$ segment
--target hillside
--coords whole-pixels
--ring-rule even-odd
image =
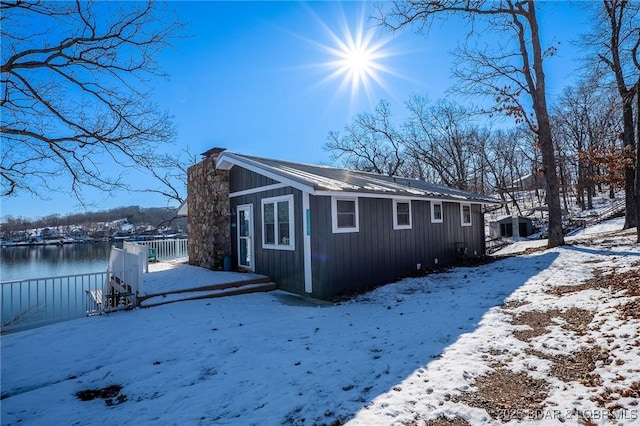
[[[162,208],[158,207],[144,208],[137,206],[129,206],[101,211],[96,211],[62,216],[58,215],[51,215],[36,219],[6,217],[0,225],[0,237],[4,240],[23,241],[36,236],[57,238],[64,237],[71,237],[79,240],[86,239],[86,237],[99,238],[112,236],[120,232],[126,235],[131,234],[153,234],[170,231],[186,230],[186,217],[176,217],[177,208]]]
[[[98,317],[80,319],[2,337],[2,424],[52,424],[115,425],[130,424],[337,425],[347,423],[357,425],[458,425],[499,424],[510,421],[525,424],[630,424],[640,422],[640,248],[635,242],[635,229],[622,232],[620,218],[567,239],[569,245],[550,250],[525,246],[526,253],[467,268],[458,268],[393,283],[339,304],[314,306],[281,291],[179,303]]]

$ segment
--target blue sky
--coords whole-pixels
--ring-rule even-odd
[[[172,114],[179,131],[173,151],[177,152],[185,148],[197,155],[214,146],[224,147],[233,152],[310,163],[329,163],[329,153],[323,150],[329,131],[343,129],[358,112],[371,111],[382,98],[389,101],[399,122],[404,112],[403,104],[413,94],[427,94],[433,100],[453,96],[445,91],[455,83],[450,79],[451,59],[449,53],[466,34],[464,24],[456,22],[436,26],[427,38],[408,30],[393,34],[376,29],[368,18],[373,12],[373,2],[173,2],[169,4],[187,25],[186,30],[189,36],[173,42],[174,48],[164,52],[158,61],[171,78],[159,83],[155,91],[157,103]],[[558,55],[547,62],[548,87],[552,100],[577,74],[579,52],[573,43],[586,28],[588,16],[583,8],[584,2],[544,2],[538,16],[544,41],[561,41]],[[374,63],[380,68],[366,91],[360,81],[356,91],[352,90],[352,80],[343,74],[331,77],[337,70],[327,64],[339,59],[334,52],[343,41],[360,33],[370,34],[370,45],[381,45]],[[34,218],[54,214],[66,214],[84,211],[66,194],[50,194],[47,201],[26,195],[2,199],[1,214]],[[84,194],[90,203],[89,210],[100,210],[129,205],[147,207],[166,206],[168,201],[159,196],[123,192],[109,195],[89,191]],[[146,177],[130,175],[131,179],[144,186]]]

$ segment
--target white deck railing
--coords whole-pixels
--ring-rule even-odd
[[[167,239],[127,243],[120,249],[113,248],[115,254],[109,260],[107,271],[101,272],[23,280],[0,282],[0,300],[1,318],[0,329],[2,333],[30,328],[102,312],[107,308],[113,308],[119,301],[114,299],[110,288],[115,288],[120,293],[132,293],[130,297],[135,307],[137,296],[144,294],[144,282],[143,273],[148,272],[148,262],[153,252],[154,260],[167,260],[187,257],[187,239]],[[114,286],[108,286],[112,282],[116,282]]]
[[[146,255],[143,256],[143,251],[130,252],[125,249],[120,249],[112,247],[108,264],[108,280],[105,284],[103,290],[103,307],[109,309],[115,308],[121,303],[119,295],[126,294],[131,306],[136,306],[137,302],[137,296],[143,294],[143,268],[147,261]]]
[[[167,260],[188,257],[188,239],[165,239],[161,240],[140,241],[135,243],[148,246],[150,257],[154,250],[156,254],[156,260]]]
[[[140,266],[143,273],[148,273],[149,271],[148,261],[149,255],[149,247],[138,242],[123,242],[123,249],[128,252],[133,253],[139,256],[140,262]]]
[[[128,307],[137,306],[137,297],[144,295],[144,279],[143,274],[149,272],[148,264],[150,259],[154,261],[174,259],[188,256],[187,251],[187,239],[168,239],[164,240],[158,240],[131,242],[124,242],[122,250],[112,246],[108,267],[108,279],[102,293],[102,303],[101,308],[108,310],[118,308],[117,304]]]
[[[107,278],[107,272],[102,272],[1,282],[0,283],[0,304],[2,311],[1,332],[17,331],[55,322],[81,317],[87,315],[87,294],[92,291],[102,290],[103,285]]]

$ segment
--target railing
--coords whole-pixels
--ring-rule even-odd
[[[143,274],[149,272],[148,261],[153,255],[153,260],[169,260],[188,256],[187,251],[187,239],[172,239],[170,240],[159,240],[124,242],[122,250],[112,246],[108,266],[108,280],[102,293],[102,300],[101,309],[108,311],[124,306],[131,307],[137,306],[137,297],[144,295],[144,281]],[[114,306],[116,298],[119,306]]]
[[[147,246],[150,250],[155,249],[157,256],[157,260],[167,260],[188,257],[188,239],[164,239],[162,240],[138,241],[135,243]]]
[[[2,309],[2,322],[0,331],[3,333],[31,328],[50,323],[81,317],[87,315],[86,302],[88,293],[102,290],[108,272],[101,272],[24,280],[0,282],[0,305]]]
[[[580,218],[571,220],[570,222],[574,229],[569,232],[569,235],[573,235],[581,229],[604,221],[624,212],[626,208],[626,203],[624,199],[619,200],[611,200],[610,206],[601,210],[592,212],[587,216]]]
[[[626,206],[626,202],[624,198],[620,200],[612,200],[610,207],[602,210],[598,213],[596,221],[602,221],[608,219],[617,214],[625,210]]]
[[[149,273],[149,268],[148,264],[149,262],[149,246],[142,244],[138,242],[126,242],[126,240],[123,244],[123,249],[128,252],[138,255],[140,260],[140,266],[143,273]]]
[[[106,294],[103,290],[103,296],[112,295],[118,293],[131,293],[131,302],[135,307],[136,303],[136,298],[138,294],[143,294],[143,268],[147,261],[146,249],[141,251],[137,250],[131,253],[125,249],[120,249],[112,247],[108,264],[108,276],[109,284],[106,289]]]
[[[126,292],[131,290],[134,305],[136,296],[144,294],[143,272],[148,272],[148,264],[149,252],[154,251],[157,260],[168,260],[187,257],[187,239],[166,239],[162,240],[141,241],[126,246],[124,250],[113,249],[120,252],[110,260],[108,271],[102,272],[23,280],[0,282],[0,299],[1,315],[0,332],[3,333],[31,328],[47,324],[102,312],[116,304],[113,292],[104,291],[116,286],[116,292],[121,292],[120,285]],[[110,286],[110,278],[115,278],[116,285]]]

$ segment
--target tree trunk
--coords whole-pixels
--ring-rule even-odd
[[[636,185],[635,183],[637,167],[629,166],[625,168],[625,208],[626,206],[624,229],[634,228],[637,224],[636,203],[637,202],[635,192]],[[623,126],[624,130],[623,139],[625,148],[629,146],[635,149],[634,134],[634,128],[633,107],[632,100],[623,100]],[[630,96],[630,92],[627,92],[626,96]]]
[[[636,123],[637,127],[635,157],[635,185],[636,207],[637,242],[640,243],[640,79],[636,84]]]
[[[531,30],[531,41],[533,49],[533,65],[536,81],[535,90],[533,94],[533,107],[537,117],[539,143],[541,151],[546,190],[546,195],[549,211],[548,217],[549,225],[547,246],[551,248],[565,244],[562,226],[562,214],[554,148],[551,128],[546,101],[545,84],[545,76],[543,68],[543,61],[537,20],[533,1],[528,1],[529,19]]]
[[[559,168],[560,178],[560,182],[562,189],[562,200],[566,211],[569,211],[568,201],[567,200],[568,186],[566,177],[566,173],[564,165],[564,161],[561,160],[560,163]]]
[[[587,209],[592,210],[593,208],[593,199],[596,194],[596,186],[594,182],[594,176],[596,172],[593,166],[589,166],[588,176],[587,195]]]

